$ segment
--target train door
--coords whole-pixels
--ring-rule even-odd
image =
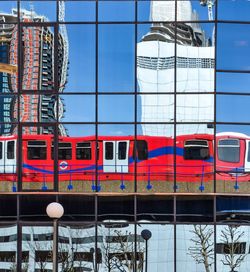
[[[16,147],[16,140],[8,140],[0,142],[0,173],[15,173],[16,171],[16,151],[15,153]]]
[[[245,162],[245,172],[250,172],[250,140],[246,140],[246,147]]]
[[[122,173],[128,173],[128,157],[129,145],[129,141],[104,141],[103,144],[103,170],[104,172],[108,172],[115,173],[115,172]]]

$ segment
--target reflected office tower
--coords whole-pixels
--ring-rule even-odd
[[[184,21],[197,21],[198,15],[192,9],[190,1],[177,1],[177,24],[172,23],[175,19],[175,1],[151,1],[151,21],[165,21],[161,23],[153,23],[149,32],[141,40],[137,45],[137,76],[141,98],[141,122],[149,122],[153,123],[168,122],[173,122],[175,119],[175,106],[176,108],[176,122],[213,122],[213,104],[214,96],[203,93],[214,92],[214,47],[213,42],[205,37],[205,33],[197,23],[184,23]],[[214,133],[210,126],[206,124],[199,125],[195,124],[183,125],[178,124],[176,127],[176,135],[200,133]],[[173,131],[166,125],[142,124],[142,131],[144,135],[167,136],[173,136]],[[191,92],[204,94],[184,95]],[[147,93],[155,93],[155,95],[147,95]],[[176,64],[176,75],[175,72],[175,62]],[[174,94],[176,92],[176,100]]]
[[[19,120],[22,122],[54,122],[58,118],[58,122],[63,117],[64,107],[62,100],[55,95],[46,93],[46,91],[54,91],[56,86],[55,82],[58,81],[58,85],[59,93],[63,91],[66,83],[68,64],[68,46],[67,35],[59,33],[57,50],[58,62],[58,66],[55,70],[55,45],[54,28],[47,25],[30,25],[26,24],[21,27],[22,43],[18,49],[18,38],[17,11],[13,9],[11,14],[0,13],[0,62],[9,64],[13,67],[18,67],[18,50],[20,50],[21,72],[21,79],[22,87],[19,91],[29,91],[29,93],[20,96],[20,113]],[[18,79],[19,77],[17,72],[4,73],[1,69],[0,78],[0,93],[14,94],[18,92]],[[18,116],[17,109],[17,100],[14,96],[10,96],[3,101],[1,100],[0,116],[4,115],[7,116],[9,121],[16,121]],[[34,11],[21,10],[20,19],[25,23],[37,23],[48,22],[47,18],[41,15],[37,15]],[[23,134],[49,134],[53,133],[52,128],[48,126],[41,127],[27,127],[23,129]],[[15,128],[6,126],[1,129],[0,134],[16,134]],[[60,125],[59,130],[60,135],[67,135],[64,127]],[[2,107],[7,110],[7,114],[3,111]],[[54,74],[57,70],[57,76]]]

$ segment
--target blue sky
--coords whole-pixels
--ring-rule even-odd
[[[98,88],[99,92],[133,92],[136,83],[134,79],[135,71],[134,55],[135,29],[134,25],[117,24],[113,25],[101,23],[98,27]],[[95,47],[96,43],[95,24],[90,23],[95,21],[95,1],[72,2],[68,1],[66,5],[66,21],[75,21],[80,20],[90,22],[89,24],[75,25],[71,24],[67,26],[70,45],[69,57],[70,61],[68,83],[64,92],[94,92],[96,88],[95,83],[96,56]],[[250,70],[250,25],[232,24],[219,24],[218,31],[217,69],[235,69]],[[99,96],[99,121],[134,121],[134,105],[133,96],[126,95],[107,96]],[[250,122],[250,96],[243,96],[239,97],[233,96],[217,96],[217,121]],[[95,121],[95,97],[90,95],[84,97],[63,95],[66,108],[64,122],[88,122]],[[99,21],[104,22],[108,20],[118,21],[134,21],[134,1],[99,1]],[[250,0],[220,0],[218,8],[218,19],[225,20],[250,20]],[[250,93],[250,74],[217,73],[217,91]],[[53,22],[56,18],[56,1],[21,1],[21,7],[27,9],[34,8],[35,12],[46,15]],[[130,126],[107,126],[102,127],[100,134],[127,134],[134,133]],[[138,19],[145,22],[149,20],[150,1],[138,1]],[[199,1],[195,0],[191,3],[199,14],[201,20],[207,20],[207,9],[200,6]],[[149,31],[150,23],[138,24],[137,42]],[[0,1],[0,10],[8,12],[17,6],[16,1]],[[250,126],[228,126],[226,130],[232,129],[250,134]],[[212,35],[213,24],[202,24],[208,35]],[[76,126],[70,129],[74,135],[79,131]]]

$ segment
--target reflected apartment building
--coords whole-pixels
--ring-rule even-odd
[[[150,32],[143,36],[137,47],[137,75],[139,87],[139,91],[142,93],[141,98],[141,122],[149,123],[172,122],[176,119],[176,122],[213,122],[213,107],[214,96],[203,94],[214,91],[214,44],[213,37],[207,38],[205,32],[199,24],[193,21],[198,21],[197,13],[192,10],[192,6],[190,1],[177,1],[177,16],[178,24],[172,23],[175,19],[175,1],[151,1],[151,7],[150,20],[154,22],[151,27]],[[173,136],[175,132],[166,125],[160,125],[142,124],[142,130],[144,135],[160,136]],[[211,126],[204,124],[198,126],[189,124],[188,128],[186,125],[178,125],[176,129],[176,135],[181,135],[199,133],[206,133],[213,134],[213,130]],[[192,21],[192,23],[182,23],[180,22]],[[197,94],[187,95],[192,92]],[[177,93],[176,97],[173,93]]]
[[[19,106],[20,112],[20,122],[54,122],[61,119],[64,113],[64,108],[63,101],[55,96],[43,94],[43,92],[54,90],[56,80],[58,81],[59,89],[62,93],[67,80],[68,58],[68,50],[67,35],[63,35],[59,32],[57,53],[58,57],[58,75],[54,75],[55,58],[54,27],[50,26],[25,26],[25,23],[39,23],[48,22],[45,16],[36,14],[34,11],[22,10],[20,15],[24,24],[21,28],[21,35],[22,43],[18,43],[19,38],[17,20],[17,10],[12,9],[12,14],[0,13],[0,21],[1,25],[0,34],[0,63],[13,65],[22,74],[18,77],[18,72],[10,73],[1,70],[0,76],[1,92],[7,96],[1,96],[2,103],[0,112],[1,116],[1,122],[17,122],[17,109]],[[50,134],[54,132],[48,125],[41,128],[36,127],[28,128],[24,128],[23,134]],[[6,124],[1,126],[1,135],[17,134],[16,127]],[[21,55],[20,57],[21,69],[17,68],[18,62],[18,44],[20,44]],[[19,102],[15,95],[18,92],[33,91],[29,94],[21,94]],[[67,135],[64,127],[60,125],[59,132],[62,135]],[[21,88],[17,87],[21,80]]]

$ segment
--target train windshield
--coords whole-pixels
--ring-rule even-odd
[[[186,140],[184,146],[184,159],[187,160],[204,160],[209,159],[210,156],[209,151],[208,141],[200,140]]]
[[[222,139],[224,140],[219,140],[218,145],[218,157],[220,161],[235,163],[240,161],[240,143],[238,139]]]

